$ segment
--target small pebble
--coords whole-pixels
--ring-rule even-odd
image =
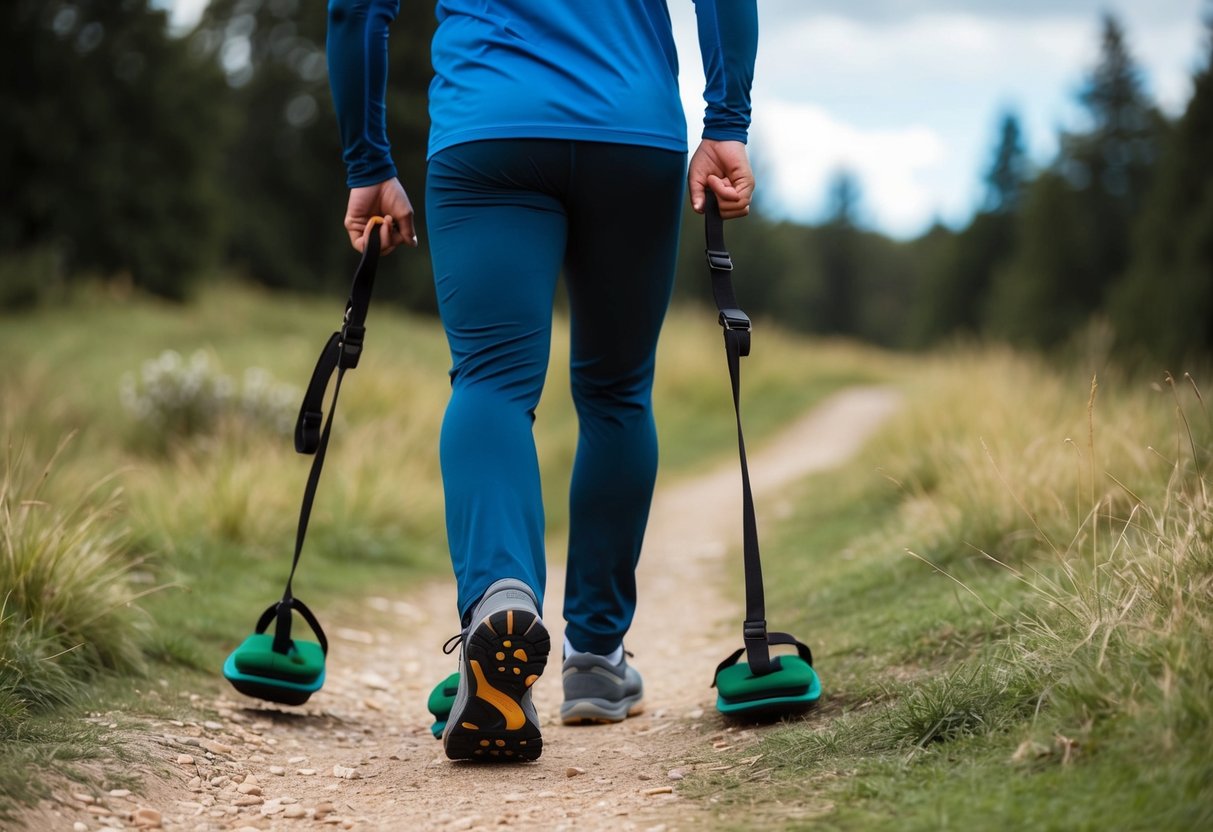
[[[237,791],[242,794],[258,796],[262,794],[262,790],[260,786],[255,783],[244,782],[237,786]]]
[[[333,776],[343,779],[347,779],[352,780],[361,778],[361,774],[355,768],[339,765],[334,765],[332,772]]]
[[[136,827],[145,828],[151,828],[160,827],[162,823],[162,815],[160,811],[150,807],[139,807],[133,814],[132,821]]]
[[[669,770],[668,777],[670,780],[679,781],[685,778],[686,773],[685,769],[679,768]]]
[[[644,796],[654,796],[664,794],[673,794],[673,786],[660,786],[662,787],[657,787],[646,789],[640,793]]]
[[[87,805],[95,804],[96,800],[93,796],[82,793],[72,793],[71,797],[76,800]]]
[[[306,762],[308,758],[305,756],[293,756],[288,759],[288,763],[293,765],[302,763]]]
[[[177,764],[182,765],[190,765],[194,764],[194,759],[192,755],[186,754],[179,754],[176,760]]]
[[[88,828],[86,824],[82,822],[78,821],[73,824],[73,832],[87,832]]]
[[[315,769],[305,768],[303,769],[298,769],[297,774],[301,776],[313,776],[317,773]]]
[[[114,789],[107,792],[111,797],[122,798],[129,797],[131,793],[130,790],[124,789]]]
[[[285,768],[281,766],[275,766],[270,766],[268,770],[271,775],[280,776],[285,776]]]
[[[570,778],[585,774],[586,770],[580,767],[571,766],[566,768],[565,772],[566,776]]]
[[[301,805],[290,805],[285,808],[283,815],[286,818],[300,818],[306,816],[306,811]]]
[[[244,795],[233,800],[233,805],[238,807],[260,805],[265,801],[260,796],[252,795]]]

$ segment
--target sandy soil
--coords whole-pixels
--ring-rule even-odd
[[[332,642],[326,686],[298,710],[267,707],[229,691],[216,701],[194,696],[194,704],[215,719],[153,724],[144,741],[157,763],[149,768],[144,794],[87,794],[71,788],[27,818],[31,828],[79,830],[151,828],[194,830],[269,829],[462,830],[520,827],[540,830],[685,831],[702,826],[701,805],[679,798],[679,780],[715,766],[718,753],[754,742],[759,730],[728,726],[716,713],[710,684],[713,667],[740,642],[740,607],[721,588],[740,577],[740,483],[735,459],[704,475],[658,488],[639,572],[640,606],[627,645],[646,682],[646,712],[616,726],[570,727],[559,725],[562,569],[552,569],[544,619],[553,635],[553,656],[534,692],[544,731],[544,754],[536,763],[508,765],[451,763],[431,736],[425,702],[431,687],[456,667],[438,648],[456,630],[453,581],[435,582],[399,596],[366,598],[365,604],[323,613]],[[896,394],[881,388],[861,388],[836,395],[753,453],[751,468],[761,519],[788,510],[779,497],[789,482],[844,462],[897,406]],[[553,541],[549,551],[562,552],[562,541]]]

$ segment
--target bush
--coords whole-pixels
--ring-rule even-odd
[[[233,419],[245,425],[283,435],[292,432],[300,393],[295,387],[277,382],[268,371],[260,368],[248,368],[239,386],[233,378],[223,373],[207,351],[197,351],[187,361],[177,352],[168,349],[155,359],[144,362],[139,374],[126,373],[120,383],[120,398],[124,407],[145,430],[144,439],[149,438],[163,446],[171,440],[214,432],[223,419]]]

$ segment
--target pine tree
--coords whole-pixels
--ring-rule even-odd
[[[219,239],[218,197],[214,187],[230,122],[219,73],[190,54],[185,44],[167,34],[165,12],[151,8],[146,0],[74,0],[18,0],[4,4],[0,15],[0,181],[4,182],[5,209],[0,218],[0,255],[15,256],[31,251],[48,251],[69,276],[88,270],[106,276],[121,275],[158,294],[182,298],[192,277],[213,263]]]
[[[1111,305],[1111,315],[1120,335],[1130,344],[1147,349],[1159,358],[1175,362],[1199,352],[1213,353],[1213,150],[1213,15],[1209,16],[1206,36],[1207,47],[1204,65],[1194,77],[1194,92],[1167,145],[1154,186],[1149,193],[1133,236],[1134,254],[1128,273],[1116,288]]]
[[[999,131],[999,140],[990,169],[985,176],[987,191],[983,210],[988,213],[1001,214],[1011,214],[1018,208],[1024,186],[1028,178],[1028,161],[1019,120],[1016,113],[1009,111],[1003,114]]]
[[[1062,135],[1060,155],[1050,170],[1036,179],[1028,188],[1016,227],[1016,249],[1009,265],[999,270],[986,305],[986,319],[1002,336],[1048,346],[1062,341],[1105,305],[1109,289],[1128,266],[1130,229],[1140,209],[1152,175],[1166,124],[1145,96],[1138,70],[1128,50],[1123,30],[1115,17],[1104,17],[1100,58],[1078,97],[1088,112],[1088,130]]]
[[[246,276],[270,286],[344,291],[352,255],[341,221],[347,196],[339,135],[330,93],[324,49],[327,21],[323,4],[296,0],[213,0],[191,42],[226,71],[231,96],[243,118],[228,159],[222,186],[229,208],[231,230],[228,257]],[[422,230],[426,147],[428,136],[427,90],[431,77],[429,42],[435,23],[431,14],[393,24],[389,41],[388,132],[400,177],[410,195]],[[419,234],[422,250],[392,260],[392,268],[408,272],[402,278],[381,282],[376,293],[428,311],[436,308],[424,233]]]

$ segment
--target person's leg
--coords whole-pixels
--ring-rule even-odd
[[[533,589],[541,602],[545,579],[544,524],[539,472],[532,429],[548,361],[554,287],[565,251],[566,215],[558,190],[568,154],[563,142],[487,141],[459,145],[440,152],[429,163],[426,193],[427,222],[439,307],[452,354],[452,391],[442,427],[440,449],[449,545],[458,588],[459,612],[465,617],[489,586],[501,578],[517,578]]]
[[[606,655],[618,648],[631,623],[636,603],[635,574],[657,470],[657,443],[651,397],[657,340],[672,290],[685,177],[685,154],[657,149],[613,144],[575,143],[570,183],[568,244],[565,265],[572,320],[571,384],[581,429],[571,484],[569,543],[564,611],[568,637],[575,650]]]

